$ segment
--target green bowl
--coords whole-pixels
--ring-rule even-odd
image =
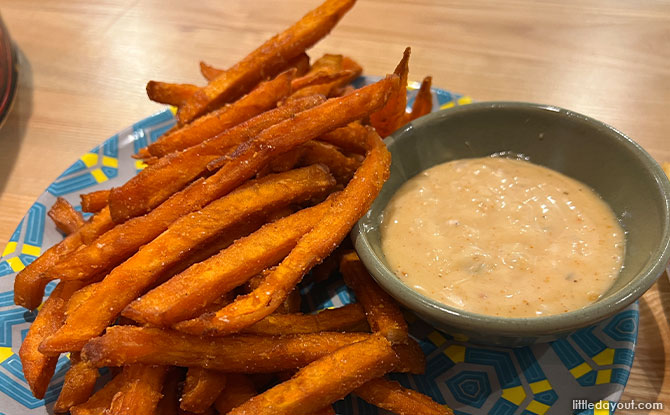
[[[386,140],[393,159],[390,177],[370,209],[351,232],[359,256],[380,286],[402,304],[439,329],[473,342],[509,346],[519,346],[554,340],[578,329],[592,325],[618,312],[639,298],[662,274],[670,255],[670,183],[659,165],[639,145],[617,130],[592,118],[553,106],[508,102],[483,102],[432,113],[408,124]],[[487,156],[499,152],[528,155],[531,162],[559,171],[592,187],[612,208],[626,231],[626,247],[623,269],[613,285],[598,301],[581,309],[562,314],[528,318],[507,318],[478,314],[450,307],[422,295],[405,285],[389,268],[380,244],[380,224],[385,206],[395,192],[405,181],[431,166],[456,159]]]

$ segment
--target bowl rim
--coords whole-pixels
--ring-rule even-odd
[[[577,112],[551,105],[510,101],[488,101],[459,106],[434,112],[411,122],[395,132],[385,140],[389,150],[397,143],[415,138],[419,135],[406,134],[410,130],[420,128],[425,124],[437,122],[465,112],[472,112],[495,109],[509,109],[553,112],[571,119],[577,119],[605,132],[612,138],[621,143],[641,160],[655,181],[655,187],[665,202],[663,207],[664,221],[662,225],[662,236],[660,245],[653,251],[643,269],[626,285],[611,295],[579,309],[559,314],[534,317],[504,317],[481,314],[455,308],[429,298],[410,288],[399,279],[373,251],[366,232],[369,225],[365,222],[372,212],[372,208],[357,222],[351,233],[354,246],[359,256],[376,281],[387,291],[407,307],[434,320],[458,327],[467,323],[470,329],[486,330],[498,334],[522,337],[533,337],[571,331],[594,324],[614,314],[632,303],[648,290],[664,271],[670,258],[670,182],[659,164],[638,144],[619,130],[605,123]]]

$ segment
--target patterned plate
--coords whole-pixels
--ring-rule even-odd
[[[564,339],[551,343],[515,349],[488,347],[468,344],[434,329],[411,314],[407,316],[413,334],[419,341],[427,357],[427,373],[422,376],[392,375],[398,382],[432,396],[436,401],[454,408],[456,414],[529,415],[555,414],[562,415],[573,413],[573,400],[585,399],[591,402],[618,401],[628,378],[633,359],[638,323],[638,304],[634,305],[596,326],[581,330]],[[69,362],[67,356],[62,356],[45,399],[39,401],[33,397],[22,374],[21,364],[17,355],[21,342],[36,314],[13,304],[13,277],[43,251],[63,238],[52,222],[46,219],[46,211],[60,195],[79,208],[79,193],[108,188],[122,184],[145,166],[129,156],[157,138],[174,124],[173,112],[166,109],[123,130],[81,157],[48,187],[31,208],[10,239],[0,260],[0,415],[47,414],[57,397]],[[334,278],[329,282],[303,287],[306,311],[345,304],[353,300],[352,295]],[[384,413],[356,398],[348,398],[335,404],[338,414],[344,415]],[[434,106],[436,110],[469,103],[470,98],[435,89]],[[408,87],[409,106],[413,101],[418,83]],[[356,81],[359,86],[377,79],[364,77]],[[47,295],[53,288],[53,283],[48,286]]]

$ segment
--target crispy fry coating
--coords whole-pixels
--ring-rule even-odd
[[[299,371],[293,378],[274,387],[232,410],[228,415],[291,415],[297,413],[309,413],[320,409],[342,398],[368,381],[381,376],[393,369],[398,357],[388,341],[383,336],[372,336],[367,340],[344,347],[311,363]]]
[[[226,385],[226,375],[220,372],[199,367],[190,367],[187,372],[182,395],[180,407],[183,410],[196,413],[202,413],[213,405],[214,402]]]
[[[75,210],[70,203],[63,198],[59,197],[49,210],[48,215],[54,222],[57,228],[66,235],[69,235],[75,232],[84,225],[84,220],[80,212]]]
[[[217,68],[203,61],[199,62],[200,71],[203,76],[207,81],[211,81],[215,79],[220,75],[225,72],[225,70]]]
[[[86,212],[95,213],[100,211],[107,206],[110,190],[106,189],[83,194],[80,195],[82,211]]]
[[[367,402],[380,408],[390,411],[399,415],[453,415],[451,409],[437,403],[427,396],[416,391],[402,387],[398,382],[387,380],[383,378],[378,378],[368,382],[354,390],[354,393]]]
[[[59,355],[47,356],[38,351],[39,344],[46,338],[57,331],[63,323],[65,310],[67,302],[74,292],[85,284],[81,282],[60,282],[41,308],[37,316],[31,325],[19,351],[19,355],[23,368],[24,376],[35,397],[42,399],[55,370]]]
[[[248,94],[235,102],[210,113],[178,129],[172,133],[163,136],[147,147],[150,154],[157,157],[161,157],[167,154],[193,146],[230,128],[276,106],[277,102],[287,96],[291,90],[291,82],[295,75],[296,69],[291,69],[280,74],[272,80],[261,83]]]
[[[280,335],[293,334],[316,333],[324,331],[367,331],[367,326],[363,309],[359,304],[355,303],[338,308],[323,310],[316,314],[272,314],[255,324],[243,330],[244,333],[263,335]]]
[[[51,247],[20,272],[16,275],[14,286],[14,300],[15,304],[31,309],[35,309],[41,304],[44,294],[44,290],[50,279],[42,277],[45,272],[84,245],[90,242],[96,235],[100,235],[113,227],[113,223],[108,209],[104,209],[86,222],[80,229],[69,235],[61,242]]]
[[[169,326],[177,322],[197,316],[208,305],[225,293],[240,285],[264,269],[277,263],[294,247],[298,240],[322,219],[330,207],[332,202],[328,200],[316,206],[302,210],[286,217],[265,225],[250,235],[237,241],[225,250],[207,260],[195,265],[154,289],[129,305],[122,314],[138,322],[162,326]]]
[[[127,365],[136,363],[172,365],[186,367],[196,366],[228,373],[269,373],[301,367],[344,346],[367,339],[372,335],[364,333],[327,333],[280,336],[261,336],[244,334],[210,338],[194,336],[157,328],[125,326],[108,327],[105,334],[88,342],[82,351],[82,357],[98,367]]]
[[[300,112],[323,103],[325,99],[319,96],[312,96],[299,100],[295,100],[278,108],[262,113],[203,142],[180,152],[175,152],[161,158],[155,163],[146,168],[123,185],[113,189],[111,195],[112,203],[116,208],[116,213],[119,219],[128,219],[146,213],[186,186],[196,178],[208,172],[207,167],[208,163],[221,157],[245,141],[255,136],[265,129],[291,117]]]
[[[227,374],[227,385],[215,401],[214,406],[219,414],[227,414],[231,410],[257,395],[257,391],[253,381],[247,375],[241,374]]]
[[[40,348],[43,352],[53,353],[59,351],[79,350],[87,340],[101,333],[130,302],[145,292],[161,274],[184,258],[189,252],[214,240],[226,229],[256,214],[292,203],[297,203],[325,193],[335,184],[333,179],[321,166],[312,166],[267,177],[251,182],[193,214],[185,216],[171,225],[165,232],[143,247],[130,259],[115,269],[96,287],[91,296],[70,314],[62,327],[43,342]]]
[[[414,374],[421,374],[425,373],[425,367],[426,363],[425,356],[419,344],[414,339],[409,338],[406,344],[399,343],[394,345],[394,349],[400,358],[400,362],[394,371],[403,372],[408,372]]]
[[[318,106],[299,113],[292,118],[270,127],[251,140],[241,145],[230,155],[230,159],[218,172],[206,179],[200,179],[173,196],[144,216],[136,217],[127,221],[101,236],[93,243],[65,258],[67,265],[55,266],[51,269],[52,274],[64,279],[87,278],[110,268],[132,255],[141,245],[150,241],[167,228],[170,224],[183,215],[199,209],[213,200],[227,193],[254,175],[272,158],[337,127],[345,125],[352,121],[363,117],[383,105],[389,92],[397,85],[398,79],[392,75],[374,84],[361,88],[355,93],[344,97],[331,99]]]
[[[302,53],[288,62],[285,68],[297,68],[297,76],[302,76],[306,74],[309,70],[309,66],[310,58],[306,53]],[[208,81],[212,81],[225,72],[225,70],[219,69],[200,60],[200,68],[202,76]]]
[[[179,84],[154,81],[149,81],[146,87],[146,91],[150,100],[160,103],[176,106],[180,105],[192,94],[200,88],[195,85],[189,84]]]
[[[71,407],[84,403],[91,397],[99,375],[98,369],[94,367],[87,362],[81,360],[80,353],[74,352],[70,354],[70,367],[66,373],[62,389],[54,406],[54,413],[68,413]]]
[[[431,89],[432,81],[432,76],[426,76],[423,80],[421,84],[420,88],[415,98],[409,118],[410,121],[418,118],[424,115],[429,114],[432,110],[433,102]]]
[[[199,318],[182,322],[175,325],[178,330],[195,334],[210,333],[223,334],[239,331],[259,321],[274,311],[309,270],[332,252],[347,234],[353,225],[367,210],[378,193],[389,174],[390,154],[377,134],[370,130],[367,143],[369,150],[365,159],[351,181],[343,191],[334,198],[333,206],[327,216],[299,241],[297,245],[274,271],[266,278],[261,286],[248,295],[241,297],[222,309],[213,316],[205,315]]]
[[[96,415],[103,414],[109,407],[114,397],[127,382],[128,373],[124,374],[122,371],[111,380],[101,389],[96,392],[84,403],[73,406],[70,410],[70,415]]]
[[[346,126],[334,130],[319,137],[319,140],[336,146],[349,153],[360,154],[364,154],[366,150],[365,145],[368,133],[367,129],[358,122],[353,122]]]
[[[358,256],[354,251],[343,256],[340,265],[340,270],[347,285],[353,289],[357,299],[365,309],[368,321],[373,331],[381,334],[394,344],[399,343],[406,343],[408,338],[408,327],[401,310],[395,300],[379,287],[369,274]]]
[[[187,101],[179,108],[178,117],[181,124],[186,123],[212,109],[221,103],[228,102],[245,93],[263,77],[274,73],[288,61],[298,56],[331,31],[339,20],[354,4],[356,0],[326,0],[322,5],[310,12],[294,25],[267,41],[240,61],[213,80],[205,87],[191,95]]]
[[[124,367],[123,371],[126,382],[113,397],[109,409],[104,413],[107,415],[154,415],[159,401],[162,396],[161,391],[168,367],[163,366],[131,365]]]
[[[338,63],[337,70],[335,71],[320,69],[317,70],[327,72],[333,79],[327,82],[314,82],[301,88],[296,90],[289,98],[289,100],[296,99],[313,94],[320,94],[329,97],[337,96],[337,91],[354,80],[359,77],[362,72],[362,67],[350,58],[344,56]],[[341,55],[324,55],[327,56],[337,56],[341,57]]]
[[[407,103],[407,95],[406,91],[409,68],[408,64],[411,51],[409,47],[404,50],[403,57],[397,66],[394,72],[401,79],[398,88],[392,93],[384,107],[370,116],[370,123],[377,131],[381,137],[385,138],[405,123],[406,121],[405,111]]]

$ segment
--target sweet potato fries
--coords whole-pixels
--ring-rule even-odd
[[[388,372],[422,373],[426,362],[418,343],[410,336],[399,306],[374,283],[355,254],[342,247],[331,255],[377,196],[389,174],[391,156],[381,138],[409,120],[430,111],[430,77],[425,80],[410,115],[405,112],[409,48],[394,73],[358,90],[349,85],[363,71],[361,66],[348,56],[326,54],[310,64],[305,50],[327,34],[352,6],[356,0],[328,0],[226,71],[201,62],[201,71],[209,83],[205,87],[150,81],[146,89],[151,99],[178,107],[178,125],[136,155],[150,165],[122,186],[82,195],[82,210],[95,213],[87,222],[64,199],[59,199],[48,214],[66,236],[16,276],[15,302],[33,310],[41,304],[47,282],[60,279],[29,330],[20,351],[25,377],[35,397],[43,398],[61,353],[70,353],[71,366],[53,411],[75,415],[112,414],[334,414],[331,404],[353,392],[374,405],[403,414],[450,414],[449,410],[421,394],[382,378]],[[346,283],[354,291],[359,302],[312,313],[300,313],[302,277],[325,259],[332,269],[339,267]],[[110,367],[117,375],[94,393],[99,368]]]

